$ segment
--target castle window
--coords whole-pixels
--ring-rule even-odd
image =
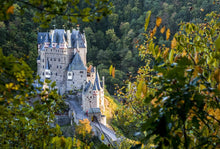
[[[44,66],[43,64],[43,68],[44,70]]]
[[[62,67],[63,66],[60,66],[60,70]]]
[[[80,73],[83,73],[83,71],[80,71]]]
[[[56,75],[57,77],[57,72]]]
[[[82,74],[81,77],[82,79]]]
[[[74,76],[74,73],[73,74]]]
[[[53,74],[51,71],[51,76]]]
[[[68,73],[69,76],[71,76],[71,73]]]
[[[42,61],[44,62],[44,58]]]
[[[60,63],[60,58],[58,60]],[[59,51],[58,50],[58,52],[59,52]]]
[[[57,67],[58,69],[58,64]]]
[[[92,98],[92,96],[89,97]]]
[[[47,73],[46,71],[46,75],[49,75],[48,71]]]
[[[56,58],[54,58],[54,61],[56,61]]]
[[[52,48],[51,51],[52,53]]]
[[[73,83],[74,85],[74,82]]]
[[[50,66],[51,67],[52,67],[51,63]]]
[[[52,58],[49,60],[52,61]]]
[[[42,74],[44,77],[44,72]]]

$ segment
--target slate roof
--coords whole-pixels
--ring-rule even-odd
[[[52,42],[55,43],[59,43],[57,44],[61,43],[64,43],[66,41],[66,37],[65,30],[63,29],[55,29],[53,33],[53,38]]]
[[[97,113],[101,113],[101,112],[100,108],[90,108],[88,111],[89,114]]]
[[[42,44],[46,42],[47,42],[51,43],[50,46],[51,48],[52,43],[59,43],[57,44],[57,48],[59,48],[59,44],[64,42],[67,41],[67,34],[64,29],[56,29],[54,30],[53,30],[52,34],[51,34],[47,32],[39,32],[38,35],[38,44]],[[71,44],[73,48],[84,48],[86,47],[85,42],[85,36],[82,34],[81,34],[79,30],[77,30],[73,29],[72,31],[71,38]]]
[[[79,54],[77,53],[76,53],[71,63],[68,67],[68,71],[75,70],[87,70],[83,63]]]
[[[81,48],[85,48],[85,42],[81,33],[80,32],[80,31],[74,29],[72,30],[71,41],[72,43],[70,44],[74,47],[72,48],[78,48],[76,47]]]
[[[44,43],[46,35],[49,33],[46,32],[39,32],[38,35],[38,39],[37,37],[38,44]]]
[[[96,72],[96,77],[94,82],[94,86],[96,84],[98,90],[102,89],[101,88],[100,81],[99,77],[98,70]]]
[[[92,83],[91,82],[90,80],[85,86],[84,92],[87,92]]]
[[[94,67],[92,67],[91,72],[95,72]]]
[[[93,90],[97,90],[96,82],[95,84],[94,82],[93,89]]]

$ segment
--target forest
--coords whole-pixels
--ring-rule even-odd
[[[59,127],[49,128],[49,123],[54,117],[54,111],[59,110],[62,100],[53,87],[47,92],[49,99],[36,104],[35,108],[26,103],[29,99],[38,96],[46,100],[46,91],[38,95],[37,91],[33,91],[31,84],[36,77],[37,41],[37,33],[55,28],[61,28],[70,29],[80,25],[80,30],[86,34],[88,46],[87,60],[89,64],[96,66],[101,76],[105,76],[105,83],[107,91],[120,102],[118,108],[115,107],[110,125],[118,135],[126,138],[116,147],[112,148],[220,148],[220,105],[219,101],[220,87],[220,12],[220,0],[126,0],[91,0],[75,1],[67,0],[53,2],[49,0],[44,3],[22,0],[16,1],[3,1],[0,5],[2,9],[0,13],[0,71],[1,75],[0,90],[0,105],[3,110],[0,120],[1,146],[22,148],[35,147],[47,147],[52,144],[51,148],[56,146],[64,148],[98,148],[91,137],[89,125],[85,130],[87,135],[78,134],[75,140],[63,137]],[[100,148],[108,147],[99,143]],[[66,5],[75,6],[66,9]],[[87,125],[87,121],[81,124]],[[55,144],[56,140],[61,144]]]

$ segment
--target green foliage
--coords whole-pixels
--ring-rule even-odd
[[[152,35],[152,31],[148,34],[144,34],[146,38],[144,45],[140,45],[140,56],[146,61],[146,66],[139,69],[139,74],[136,78],[136,81],[128,83],[127,92],[124,97],[126,102],[123,110],[127,110],[119,113],[117,118],[122,122],[121,126],[125,125],[129,127],[135,128],[133,121],[135,121],[135,125],[140,124],[139,129],[141,128],[139,137],[143,144],[153,143],[158,148],[216,148],[220,143],[220,134],[219,129],[220,123],[219,114],[220,110],[219,97],[219,70],[219,60],[220,56],[217,44],[219,27],[218,23],[220,15],[213,12],[207,15],[209,22],[197,24],[191,23],[182,23],[180,27],[180,31],[175,34],[169,47],[164,46],[160,47],[156,44],[156,37]],[[139,113],[144,116],[137,121],[134,117],[129,116],[142,109],[140,106],[147,108]],[[153,59],[154,67],[148,67]],[[135,103],[136,98],[140,103]],[[126,127],[122,127],[123,128],[126,132]]]
[[[1,20],[0,21],[9,19],[11,17],[10,16],[14,14],[15,5],[20,7],[19,8],[16,13],[21,13],[26,9],[31,8],[35,10],[33,20],[36,22],[41,22],[41,27],[48,27],[49,24],[52,19],[56,18],[56,16],[62,16],[63,19],[68,20],[71,22],[75,22],[76,24],[78,18],[82,18],[82,21],[87,22],[95,20],[99,20],[104,16],[111,13],[110,8],[112,4],[107,0],[102,0],[90,1],[86,0],[82,1],[77,0],[77,1],[68,0],[56,1],[51,0],[43,1],[36,1],[32,0],[28,1],[24,1],[18,0],[19,1],[12,0],[10,1],[5,1],[0,4],[1,9],[2,8],[0,12],[0,16]]]
[[[38,147],[49,146],[53,137],[59,135],[60,133],[58,126],[55,128],[50,127],[50,124],[53,123],[54,118],[54,112],[58,111],[59,106],[58,105],[62,102],[56,92],[57,92],[53,87],[52,90],[43,91],[38,95],[37,90],[41,91],[41,87],[37,89],[32,86],[33,80],[32,76],[32,72],[29,66],[22,60],[18,60],[12,56],[6,57],[0,51],[0,68],[1,78],[0,87],[1,85],[0,94],[0,107],[2,110],[0,119],[1,135],[0,143],[2,147],[33,147]]]

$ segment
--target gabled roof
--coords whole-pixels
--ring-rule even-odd
[[[87,70],[83,63],[79,54],[78,53],[77,51],[71,63],[68,68],[69,71],[74,70]]]
[[[46,42],[50,42],[50,37],[48,32],[39,32],[38,35],[38,44],[41,44]]]
[[[71,41],[72,43],[70,44],[74,47],[72,48],[85,48],[85,41],[82,35],[79,30],[72,29],[74,30],[72,30]]]
[[[65,30],[63,29],[56,29],[49,33],[47,32],[39,32],[38,35],[38,44],[42,44],[46,42],[47,42],[51,43],[50,45],[50,47],[52,43],[57,43],[58,43],[57,46],[59,49],[59,44],[64,42],[67,41],[67,34]],[[85,35],[79,32],[81,31],[73,29],[72,31],[71,38],[71,42],[72,48],[85,48],[86,46]]]
[[[66,40],[65,30],[63,29],[55,29],[53,33],[53,37],[52,42],[55,43],[64,43]]]

